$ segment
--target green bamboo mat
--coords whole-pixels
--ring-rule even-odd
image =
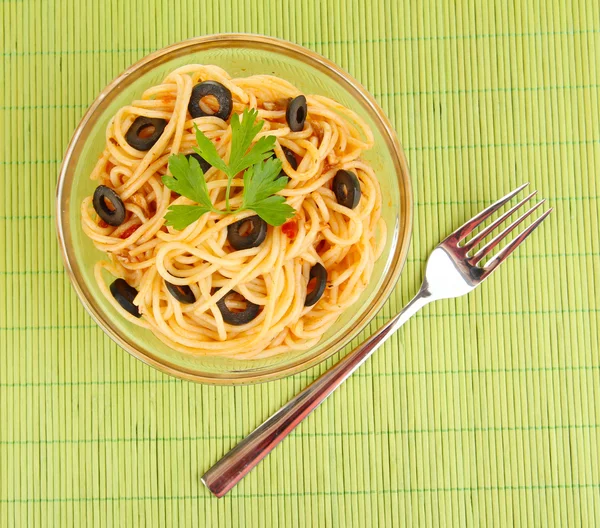
[[[599,342],[600,252],[600,5],[598,0],[478,2],[372,0],[353,2],[308,0],[134,1],[0,0],[0,295],[0,526],[277,526],[526,525],[600,525],[600,365]],[[220,388],[190,384],[163,375],[131,358],[103,335],[79,304],[62,267],[54,232],[54,192],[59,163],[68,141],[86,107],[112,78],[148,52],[188,37],[226,31],[255,32],[285,38],[308,47],[335,61],[369,88],[394,123],[411,165],[415,202],[415,236],[399,288],[377,323],[406,303],[420,284],[425,258],[438,240],[485,204],[527,180],[557,209],[539,232],[488,283],[466,298],[431,305],[417,316],[226,498],[216,501],[203,487],[198,477],[228,449],[328,366],[324,365],[288,379],[252,387]]]

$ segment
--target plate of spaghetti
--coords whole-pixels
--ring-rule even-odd
[[[245,35],[223,35],[190,40],[151,54],[112,82],[90,108],[78,128],[65,155],[59,181],[57,226],[67,270],[83,304],[109,335],[135,356],[170,374],[192,380],[217,383],[262,381],[302,370],[340,349],[370,321],[391,293],[405,259],[410,235],[410,187],[406,162],[387,119],[368,93],[335,65],[301,47],[271,38]]]

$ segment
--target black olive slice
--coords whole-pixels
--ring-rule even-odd
[[[126,210],[122,200],[114,190],[104,185],[100,185],[95,190],[92,201],[94,209],[100,218],[109,225],[117,227],[122,224],[125,219],[126,214]]]
[[[286,147],[282,147],[283,152],[286,159],[291,166],[296,171],[298,167],[298,163],[295,156],[294,152],[290,149]],[[282,173],[281,171],[280,176],[285,174],[285,173],[282,168]]]
[[[291,149],[281,146],[285,157],[288,162],[295,171],[298,167],[298,163],[296,159],[295,154]],[[282,167],[280,172],[279,177],[287,175]],[[274,151],[270,158],[277,159]]]
[[[209,163],[197,153],[192,153],[185,156],[189,159],[191,157],[197,160],[204,174],[213,166]]]
[[[327,271],[323,265],[318,263],[311,268],[309,276],[309,281],[314,278],[317,280],[314,288],[306,297],[304,305],[307,306],[312,306],[318,302],[324,293],[327,281]]]
[[[194,293],[188,285],[176,285],[169,282],[165,280],[165,284],[169,292],[175,299],[181,303],[186,304],[193,304],[196,300]]]
[[[259,314],[259,307],[258,305],[246,300],[246,307],[244,311],[240,312],[232,312],[227,306],[225,302],[227,297],[235,292],[231,291],[217,302],[217,305],[225,322],[232,325],[239,326],[247,323],[253,320]]]
[[[333,191],[339,204],[344,206],[350,209],[354,209],[359,203],[361,195],[361,189],[359,180],[355,173],[345,170],[339,170],[333,180]]]
[[[127,131],[125,138],[128,144],[132,147],[140,151],[147,151],[151,149],[161,136],[168,122],[164,119],[139,116],[134,121]]]
[[[110,286],[110,290],[113,296],[125,311],[138,318],[141,317],[138,307],[132,302],[138,293],[138,291],[127,283],[124,279],[118,277]]]
[[[291,131],[296,132],[301,131],[304,127],[305,120],[307,115],[307,104],[305,96],[300,95],[290,101],[286,110],[286,120]]]
[[[267,232],[267,223],[256,215],[238,221],[228,226],[228,231],[227,238],[232,247],[236,250],[242,250],[257,247],[265,240]],[[244,229],[250,229],[247,233],[242,234]]]
[[[233,104],[231,91],[219,82],[209,80],[198,84],[193,88],[188,106],[188,109],[192,117],[195,118],[206,116],[214,116],[226,121],[231,115]],[[205,113],[200,106],[201,99],[210,95],[214,96],[218,102],[219,108],[214,114]]]

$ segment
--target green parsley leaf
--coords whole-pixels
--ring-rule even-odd
[[[250,145],[255,137],[262,129],[263,121],[255,122],[259,112],[252,110],[245,109],[241,121],[238,115],[232,116],[231,123],[232,131],[231,150],[229,164],[229,175],[232,179],[238,173],[259,162],[271,156],[275,143],[275,136],[264,136],[258,140],[248,153]]]
[[[258,202],[284,189],[289,179],[285,176],[280,176],[282,163],[277,159],[272,158],[248,168],[244,174],[244,185],[243,208],[251,208],[251,204]]]
[[[182,154],[170,156],[168,163],[169,171],[173,177],[166,175],[162,177],[163,184],[173,191],[188,198],[211,211],[212,206],[203,172],[197,160],[190,156],[189,158]]]
[[[295,215],[295,210],[290,205],[285,202],[285,197],[276,195],[275,196],[271,196],[257,203],[252,204],[252,207],[247,208],[252,210],[266,222],[271,225],[276,226],[280,226]]]
[[[285,197],[272,195],[284,189],[289,179],[284,176],[280,176],[282,163],[278,160],[272,158],[248,168],[244,175],[244,188],[243,201],[241,209],[249,209],[254,211],[264,220],[271,225],[277,226],[282,224],[288,219],[294,216],[295,210],[285,202]]]
[[[211,211],[211,209],[204,206],[184,205],[171,205],[168,210],[167,214],[165,215],[166,225],[171,226],[180,231],[186,228],[187,226],[196,221],[204,214]]]
[[[216,148],[210,139],[194,124],[196,136],[196,140],[198,144],[198,147],[194,149],[201,157],[214,167],[228,174],[228,168],[224,161],[220,158]]]

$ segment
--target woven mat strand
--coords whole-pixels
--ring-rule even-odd
[[[472,2],[320,1],[134,1],[0,0],[0,471],[0,526],[305,526],[498,525],[600,525],[600,359],[599,355],[600,243],[600,4],[596,1]],[[411,165],[416,207],[414,237],[408,262],[396,293],[374,324],[379,324],[408,301],[420,283],[426,256],[439,239],[485,204],[527,180],[557,209],[544,226],[488,283],[468,297],[429,306],[413,320],[224,500],[214,500],[200,483],[200,473],[332,362],[288,379],[258,386],[222,388],[194,385],[166,377],[128,356],[103,335],[79,304],[62,267],[54,232],[54,192],[59,164],[71,134],[89,103],[112,78],[147,53],[187,37],[226,31],[257,32],[289,39],[327,56],[360,80],[376,97],[396,127]]]

